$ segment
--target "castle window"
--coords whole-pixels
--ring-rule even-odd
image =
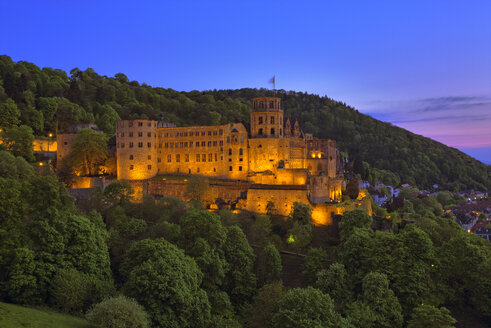
[[[282,134],[282,129],[280,127],[280,137]]]
[[[230,143],[230,138],[231,137],[227,136],[227,143]]]
[[[193,141],[189,142],[189,147],[192,148],[193,146],[193,142],[191,142]]]
[[[193,136],[194,134],[192,130],[190,133],[189,131],[189,136]]]
[[[128,126],[131,127],[133,126],[133,122],[129,122]]]
[[[232,158],[229,158],[228,161],[231,162],[232,162]]]
[[[236,142],[238,141],[238,137],[236,136],[233,137],[235,143]]]
[[[182,142],[180,142],[180,148],[183,148],[184,147],[184,143]]]
[[[217,141],[213,141],[213,146],[216,147],[217,145]]]
[[[165,133],[165,137],[168,137],[170,135],[167,133]]]
[[[242,134],[241,139],[241,143],[244,143],[244,137]]]
[[[149,127],[151,127],[151,122],[148,122],[147,125]]]
[[[219,135],[223,135],[223,131],[221,128],[219,131]]]
[[[159,143],[159,148],[162,148],[162,143]]]
[[[176,154],[176,162],[179,163],[180,161],[180,154]]]
[[[243,155],[243,150],[241,147],[239,150],[239,155]]]
[[[149,155],[147,156],[148,160],[151,160],[151,155]]]
[[[170,163],[171,161],[171,157],[170,153],[167,157],[167,162]]]
[[[270,124],[274,124],[275,122],[274,116],[271,116],[270,119]]]
[[[229,166],[229,171],[232,171],[232,166]]]
[[[188,137],[186,136],[188,136],[188,132],[184,132],[184,136]]]
[[[151,170],[152,166],[153,165],[147,165],[148,170]]]
[[[205,147],[206,146],[206,142],[204,141],[202,141],[201,144],[202,147]]]
[[[162,133],[160,133],[158,135],[160,139],[162,137]]]
[[[209,154],[208,157],[208,161],[211,162],[213,161],[213,154]]]
[[[200,162],[200,154],[196,154],[196,162]]]
[[[144,125],[143,124],[142,122],[138,122],[138,126],[140,127]]]
[[[189,162],[189,154],[185,154],[185,162]]]
[[[169,147],[169,143],[165,143],[165,148],[168,148]]]
[[[223,140],[220,140],[219,143],[220,146],[223,146]]]
[[[208,147],[211,147],[212,143],[211,141],[208,141]]]
[[[242,166],[239,166],[239,171],[242,171]]]
[[[243,160],[243,158],[239,158],[239,161],[242,162]]]
[[[209,131],[208,132],[208,136],[211,136],[212,134],[211,130]]]
[[[138,132],[138,137],[142,137],[143,133],[142,132]]]
[[[151,132],[147,132],[147,137],[151,137]]]
[[[133,160],[133,155],[129,155],[129,160]]]
[[[230,155],[232,155],[232,150],[230,147],[228,153]]]
[[[200,142],[198,140],[196,143],[196,147],[199,147],[200,146]]]
[[[215,161],[217,161],[217,153],[215,153]]]
[[[261,116],[257,119],[259,120],[258,124],[263,124],[263,117]]]
[[[129,169],[132,170],[134,169],[134,166],[132,165],[131,164]]]
[[[214,137],[215,136],[217,135],[217,131],[215,129],[213,132]]]
[[[201,136],[205,136],[205,131],[202,131],[201,134]]]
[[[221,161],[223,161],[223,156],[221,156]]]
[[[119,135],[122,137],[124,137],[124,132],[123,132]]]
[[[133,142],[130,142],[129,144],[129,148],[133,148]]]
[[[161,158],[159,156],[157,159],[158,164],[159,163],[161,163]]]
[[[213,172],[216,172],[216,168],[212,169],[215,171]]]
[[[202,154],[202,162],[206,162],[206,154]]]
[[[274,108],[274,102],[272,101],[270,101],[270,105],[269,106],[270,108]]]
[[[174,144],[172,141],[170,144],[170,148],[174,148]]]
[[[129,132],[129,137],[133,137],[133,132]]]
[[[262,148],[262,147],[261,143],[258,147],[258,148]]]
[[[200,172],[200,168],[198,166],[197,170],[198,174]]]
[[[261,127],[258,132],[258,135],[263,135],[263,130]]]
[[[148,149],[149,148],[151,148],[151,143],[149,141],[147,144]]]
[[[125,147],[125,143],[123,143],[125,142],[121,143],[121,148],[124,148]]]
[[[143,142],[139,142],[138,145],[139,148],[142,148],[143,146]]]
[[[273,128],[271,128],[271,135],[275,135],[275,129]]]

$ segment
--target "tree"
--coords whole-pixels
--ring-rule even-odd
[[[253,271],[255,257],[254,253],[241,229],[237,226],[232,226],[227,229],[227,236],[223,248],[225,256],[229,269],[224,280],[224,289],[228,294],[234,306],[242,305],[251,301],[253,296],[256,291],[256,278]]]
[[[34,161],[33,148],[33,143],[34,139],[33,130],[29,127],[25,125],[21,125],[20,127],[14,126],[10,128],[2,134],[5,143],[10,151],[16,156],[20,156],[31,162]]]
[[[345,241],[353,232],[354,228],[370,228],[372,223],[372,219],[365,210],[361,209],[353,209],[355,210],[345,211],[343,215],[342,219],[339,224],[340,234],[341,241]]]
[[[150,240],[145,239],[133,244],[127,252],[120,266],[120,271],[125,282],[123,289],[126,295],[132,297],[145,307],[151,317],[153,324],[163,327],[204,327],[210,318],[210,307],[207,295],[200,287],[202,275],[198,267],[193,259],[185,255],[183,251],[163,239]]]
[[[456,321],[450,314],[450,311],[444,307],[439,308],[429,305],[424,304],[414,308],[413,313],[407,327],[410,328],[453,328]]]
[[[315,327],[349,327],[347,321],[334,311],[334,305],[329,295],[325,294],[318,290],[311,287],[305,289],[295,288],[288,291],[278,304],[278,312],[272,317],[272,327],[308,328]]]
[[[293,205],[293,209],[291,214],[291,218],[294,222],[298,222],[302,224],[310,224],[312,221],[312,211],[309,205],[299,202],[294,202]]]
[[[10,97],[4,102],[0,102],[0,127],[4,128],[8,128],[19,124],[20,122],[19,118],[21,114],[15,102]]]
[[[86,315],[87,319],[91,322],[102,327],[113,328],[129,327],[140,328],[146,328],[150,327],[150,323],[149,318],[144,308],[133,299],[123,296],[125,295],[120,295],[105,300],[95,305]]]
[[[258,214],[260,215],[255,215],[255,220],[251,227],[250,231],[251,231],[250,235],[252,242],[258,245],[266,245],[268,237],[271,232],[271,223],[270,218],[266,215],[262,215]]]
[[[312,227],[309,223],[305,225],[298,222],[294,222],[293,227],[289,229],[287,235],[287,242],[294,247],[297,251],[305,247],[311,243],[312,239]]]
[[[98,133],[91,129],[83,129],[78,132],[73,141],[70,152],[67,157],[67,163],[73,167],[75,171],[82,175],[91,176],[97,174],[99,167],[104,164],[109,155],[107,148],[106,137],[102,134]]]
[[[133,191],[131,186],[128,181],[120,180],[121,181],[116,181],[108,185],[104,190],[104,202],[110,207],[117,205],[123,205],[128,203],[132,198]]]
[[[278,304],[285,294],[282,280],[276,281],[270,284],[267,284],[260,288],[254,302],[249,311],[246,319],[247,327],[256,328],[270,327],[273,315],[278,311]]]
[[[347,306],[353,302],[353,292],[349,283],[348,276],[344,266],[339,263],[335,263],[330,266],[328,270],[321,270],[317,275],[316,287],[333,298],[336,310],[341,313],[345,313]]]
[[[209,181],[206,177],[194,175],[189,178],[188,182],[186,187],[185,196],[191,200],[198,201],[202,203],[210,200],[209,194],[210,192],[210,186]]]
[[[358,197],[359,193],[359,182],[357,177],[353,177],[348,183],[346,186],[346,192],[348,196],[352,199],[356,199]]]
[[[304,259],[302,275],[306,278],[307,284],[311,285],[315,284],[317,280],[317,276],[320,271],[326,267],[327,253],[323,249],[319,248],[310,248],[307,257]]]
[[[265,284],[272,283],[277,280],[281,279],[282,269],[281,257],[279,251],[274,245],[270,243],[261,251],[257,259],[256,266],[257,278],[260,286]]]
[[[389,282],[385,274],[375,272],[371,272],[364,277],[362,285],[362,293],[356,302],[352,304],[348,311],[348,316],[355,327],[365,328],[374,327],[384,327],[388,328],[395,327],[401,327],[403,322],[402,310],[397,298],[389,287]]]

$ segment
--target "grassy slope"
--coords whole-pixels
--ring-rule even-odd
[[[0,327],[5,328],[16,328],[21,327],[38,328],[36,327],[43,328],[47,327],[54,328],[82,328],[97,327],[92,325],[85,320],[70,316],[47,311],[34,309],[11,304],[3,303],[0,302]]]

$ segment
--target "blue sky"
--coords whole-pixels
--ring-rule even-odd
[[[112,76],[121,71],[131,79],[151,85],[183,90],[230,89],[245,87],[269,87],[268,81],[274,73],[279,88],[325,95],[346,102],[363,112],[460,149],[491,165],[491,1],[288,1],[204,1],[22,0],[16,1],[0,0],[0,53],[10,55],[15,61],[24,60],[43,66],[67,69],[93,67],[97,73]]]

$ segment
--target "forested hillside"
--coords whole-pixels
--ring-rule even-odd
[[[46,135],[50,132],[59,131],[74,123],[95,123],[109,135],[114,134],[114,123],[120,119],[143,118],[158,119],[162,113],[165,120],[181,125],[205,125],[238,122],[248,123],[252,97],[275,95],[281,97],[286,115],[299,120],[304,132],[313,132],[317,138],[331,138],[337,140],[339,149],[355,164],[355,172],[370,180],[380,179],[392,185],[407,183],[424,188],[437,184],[444,188],[459,190],[471,188],[482,190],[489,189],[491,168],[459,151],[432,140],[372,118],[343,103],[328,98],[294,91],[253,89],[178,92],[174,90],[150,86],[129,80],[123,73],[116,74],[113,78],[99,75],[90,68],[84,71],[75,68],[68,74],[62,70],[49,68],[42,69],[31,63],[20,61],[15,63],[6,55],[0,57],[0,126],[24,124],[31,127],[36,135]]]

